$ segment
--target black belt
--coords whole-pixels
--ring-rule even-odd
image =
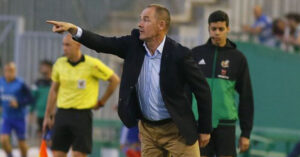
[[[234,123],[235,125],[236,121],[237,120],[226,120],[223,119],[219,120],[219,123],[224,123],[229,124]]]
[[[147,119],[143,117],[142,116],[141,121],[148,124],[157,126],[166,124],[172,122],[172,119],[170,118],[156,121],[152,121]]]
[[[236,120],[219,120],[219,124],[217,124],[221,126],[222,125],[231,126],[235,126],[236,122]]]
[[[80,109],[70,108],[64,109],[66,108],[58,108],[58,110],[63,111],[76,112],[89,112],[92,110],[90,109]]]

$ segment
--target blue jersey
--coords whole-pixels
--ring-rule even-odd
[[[262,28],[262,32],[259,35],[259,41],[262,43],[267,43],[268,41],[268,40],[272,39],[272,22],[271,18],[267,17],[269,16],[263,15],[259,17],[252,26],[252,28],[260,27]]]
[[[25,84],[23,80],[17,78],[11,82],[7,82],[4,77],[0,77],[0,100],[2,108],[2,117],[5,119],[21,119],[25,118],[26,112],[26,105],[33,103],[33,98],[29,89]],[[12,100],[16,100],[18,103],[18,107],[16,108],[11,107],[10,104]]]
[[[138,137],[139,131],[137,126],[130,128],[126,128],[128,127],[123,126],[121,131],[120,144],[130,144],[137,143],[139,142],[139,138]]]

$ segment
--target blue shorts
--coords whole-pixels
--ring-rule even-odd
[[[1,131],[1,135],[5,134],[10,135],[13,130],[14,130],[18,138],[18,140],[25,140],[25,132],[26,128],[25,119],[3,119]]]

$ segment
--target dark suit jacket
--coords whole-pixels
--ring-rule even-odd
[[[180,133],[186,140],[186,144],[193,144],[198,138],[198,133],[210,133],[212,128],[211,123],[211,96],[209,87],[200,69],[194,60],[189,49],[181,45],[168,37],[166,39],[162,55],[160,73],[160,87],[163,99],[167,109],[172,119],[179,129]],[[122,74],[120,87],[118,111],[120,118],[127,127],[131,127],[137,125],[138,120],[141,118],[141,114],[136,90],[136,86],[146,52],[145,48],[143,46],[143,41],[139,39],[139,31],[135,29],[130,35],[117,38],[118,37],[106,37],[98,35],[88,31],[84,30],[82,36],[78,39],[74,39],[86,46],[99,52],[114,54],[124,59],[123,74]],[[197,125],[191,108],[191,104],[187,97],[188,93],[184,90],[187,85],[189,85],[197,100],[198,104],[199,120]]]

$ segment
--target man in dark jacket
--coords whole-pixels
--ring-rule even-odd
[[[213,102],[212,108],[213,112],[213,128],[212,137],[209,143],[205,148],[201,149],[201,156],[236,156],[235,139],[235,123],[238,118],[240,122],[241,132],[241,136],[239,140],[239,147],[241,152],[246,151],[249,147],[249,143],[250,133],[252,129],[253,121],[253,100],[251,82],[246,58],[240,51],[236,49],[236,45],[227,38],[227,34],[229,31],[229,19],[227,14],[222,11],[215,11],[208,18],[210,39],[203,45],[195,47],[192,51],[195,59],[199,66],[200,66],[206,77],[211,89]],[[236,98],[236,91],[239,95],[239,104],[236,108]]]
[[[166,36],[170,23],[170,13],[165,7],[158,5],[148,5],[142,12],[140,16],[139,30],[133,30],[131,35],[125,36],[119,38],[113,37],[104,37],[82,29],[70,23],[53,21],[47,21],[53,25],[53,32],[63,32],[67,31],[73,35],[74,39],[97,52],[110,53],[118,56],[124,60],[123,73],[120,87],[118,111],[120,118],[127,127],[134,127],[140,118],[139,129],[141,137],[142,151],[142,156],[147,157],[163,157],[167,155],[169,150],[173,157],[185,156],[196,157],[200,157],[198,139],[200,137],[200,146],[204,146],[209,142],[211,129],[211,97],[209,87],[203,75],[194,60],[188,48],[182,46]],[[187,94],[184,90],[188,83],[191,86],[198,102],[199,113],[199,121],[197,125],[188,99]]]

